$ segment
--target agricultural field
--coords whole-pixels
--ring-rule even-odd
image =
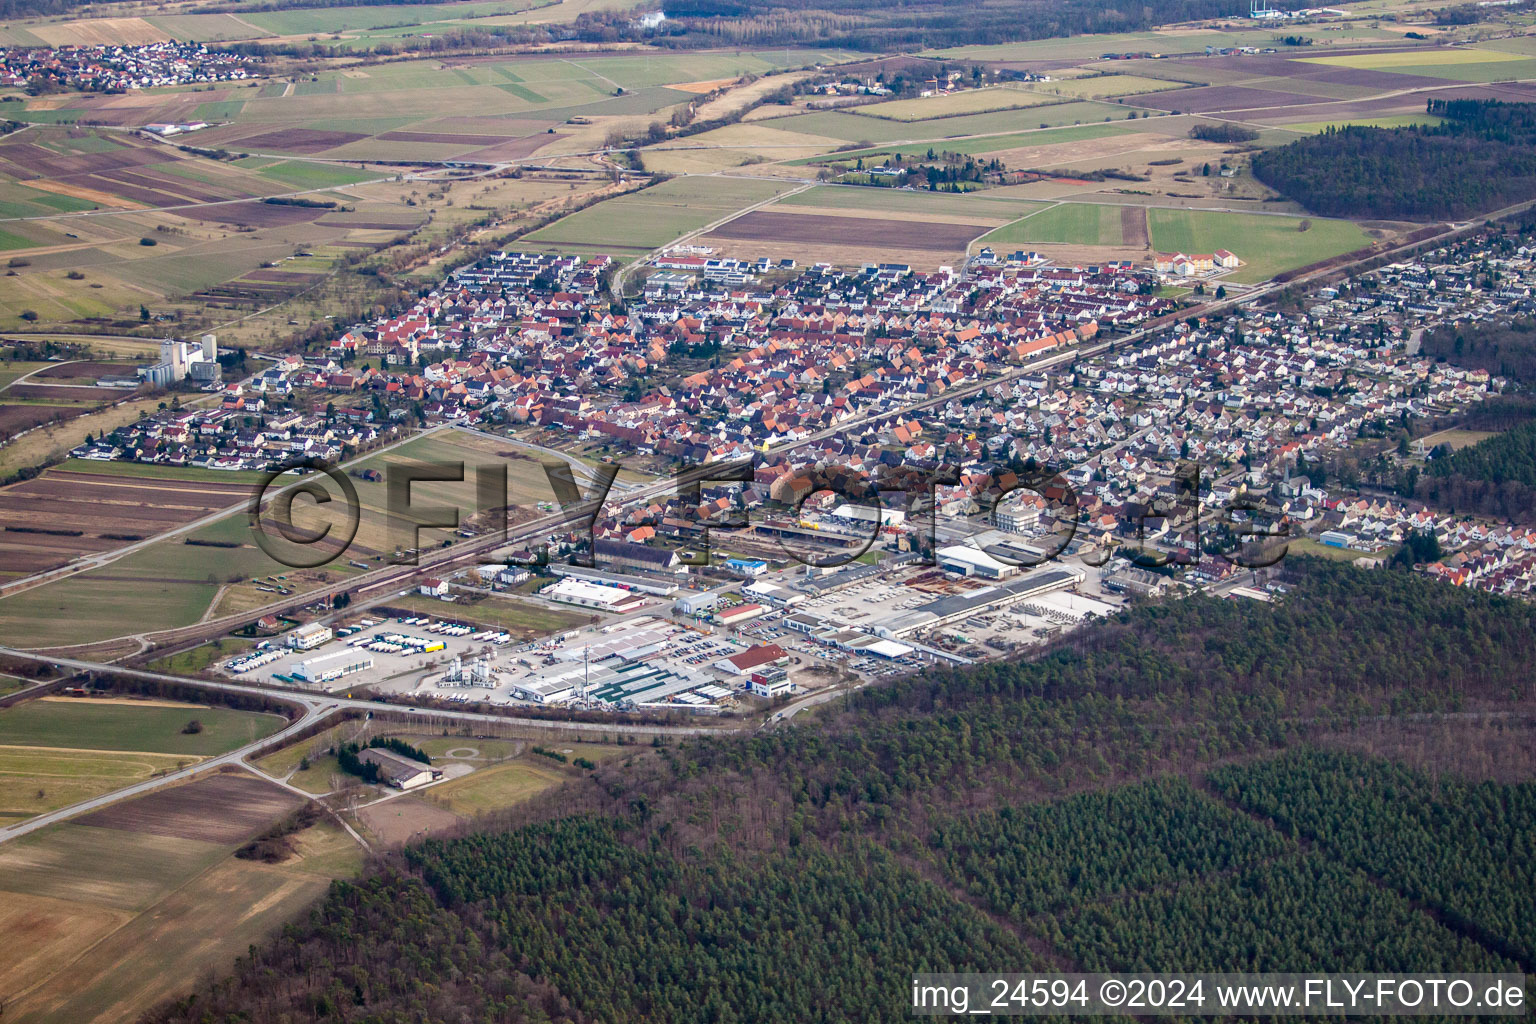
[[[1033,128],[1066,126],[1124,119],[1134,107],[1090,101],[1054,102],[1017,110],[996,110],[988,112],[906,121],[870,116],[861,112],[873,109],[869,107],[779,115],[774,109],[772,115],[748,119],[750,123],[839,140],[843,143],[860,143],[864,149],[879,143],[933,141],[992,133],[1005,133]]]
[[[1058,94],[1019,85],[1002,85],[919,98],[890,101],[854,108],[859,116],[874,117],[904,122],[916,122],[968,114],[1033,107],[1056,102]],[[1160,87],[1172,87],[1165,83],[1156,83]]]
[[[871,260],[907,263],[925,270],[962,261],[968,245],[980,235],[1039,207],[1024,200],[989,197],[988,193],[948,194],[846,186],[820,186],[786,196],[777,202],[736,219],[703,236],[701,241],[736,256],[782,258],[789,255],[806,262],[821,260],[854,265]]]
[[[1137,131],[1130,124],[1108,123],[1032,130],[1003,134],[945,140],[941,142],[882,146],[840,152],[829,156],[792,161],[796,164],[822,164],[890,156],[899,153],[904,157],[923,156],[930,149],[979,156],[988,156],[1016,150],[1040,148],[1099,139]]]
[[[1355,126],[1389,129],[1416,126],[1432,127],[1443,123],[1444,118],[1434,115],[1423,115],[1404,114],[1379,117],[1370,117],[1317,122],[1303,122],[1278,124],[1274,126],[1284,131],[1306,134],[1316,134],[1321,132]]]
[[[769,200],[789,189],[789,185],[757,180],[700,177],[670,181],[581,211],[525,236],[538,249],[636,256],[667,244],[688,233],[696,231],[743,208]]]
[[[1380,70],[1404,73],[1422,73],[1411,69],[1429,66],[1470,68],[1482,64],[1515,63],[1522,61],[1522,55],[1494,49],[1464,48],[1431,48],[1402,50],[1389,52],[1294,58],[1298,63],[1364,70]]]
[[[278,730],[284,722],[280,716],[197,705],[153,701],[42,697],[0,710],[0,746],[150,752],[199,757],[221,754]],[[184,733],[185,726],[194,719],[203,726],[197,733]]]
[[[294,796],[244,774],[214,776],[112,807],[89,823],[73,822],[17,839],[0,847],[0,925],[19,940],[20,954],[0,966],[0,989],[7,993],[7,1014],[22,1020],[98,1024],[133,1018],[183,988],[187,977],[218,968],[300,914],[336,878],[353,876],[362,866],[357,846],[333,825],[321,822],[293,836],[294,854],[276,865],[233,858],[235,847],[298,805]]]
[[[1163,253],[1177,251],[1207,253],[1223,248],[1236,253],[1245,264],[1229,275],[1236,282],[1254,282],[1266,280],[1282,271],[1294,269],[1370,245],[1375,240],[1354,222],[1321,218],[1301,218],[1178,210],[1152,209],[1147,211],[1152,246]]]
[[[1028,84],[1026,90],[1037,95],[1061,98],[1086,99],[1099,99],[1150,93],[1179,88],[1180,83],[1161,79],[1123,74],[1112,73],[1091,75],[1079,78],[1067,78]]]
[[[263,300],[275,302],[314,283],[335,260],[305,268],[287,266],[295,251],[368,238],[342,222],[318,223],[345,209],[369,209],[345,193],[325,191],[390,177],[397,172],[324,165],[289,159],[219,161],[121,132],[55,127],[34,129],[0,143],[0,242],[10,267],[0,282],[0,326],[122,317],[137,325],[143,308],[193,296],[210,308]],[[279,205],[260,200],[302,193],[319,206]]]
[[[362,510],[354,545],[322,567],[295,570],[269,557],[254,541],[244,507],[250,496],[249,483],[237,483],[222,506],[240,504],[240,509],[184,534],[157,540],[106,564],[0,598],[0,642],[34,646],[86,643],[132,633],[167,629],[249,610],[380,565],[394,552],[394,539],[407,537],[408,523],[391,521],[386,514],[387,483],[353,476]],[[441,429],[360,460],[348,470],[358,474],[371,469],[387,474],[389,465],[412,461],[466,463],[465,481],[421,483],[411,489],[417,507],[448,505],[459,509],[462,522],[477,512],[475,466],[498,463],[507,467],[511,525],[539,515],[538,503],[554,501],[541,464],[491,436]],[[108,472],[89,486],[120,486],[131,492],[158,487],[204,493],[217,485],[169,481],[159,477],[114,476]],[[310,504],[295,507],[295,524],[306,529],[329,521]],[[421,532],[421,546],[430,548],[453,536],[452,531],[428,529]],[[102,522],[91,526],[96,536],[116,531]],[[146,520],[146,536],[167,528]],[[194,508],[181,513],[181,524],[196,518]],[[68,496],[46,491],[52,501],[66,501]],[[33,481],[47,484],[51,473]],[[275,487],[291,482],[279,477]],[[201,500],[214,503],[214,493]]]
[[[1116,246],[1127,244],[1122,213],[1126,208],[1106,204],[1064,203],[1045,208],[987,234],[982,240],[986,244],[997,247],[1036,243],[1077,243],[1085,245]],[[1134,210],[1135,215],[1143,216],[1140,210]]]
[[[183,470],[70,460],[30,480],[0,489],[0,563],[6,567],[0,580],[40,573],[97,552],[124,547],[221,510],[249,502],[252,480],[193,469]]]

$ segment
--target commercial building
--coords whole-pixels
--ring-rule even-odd
[[[160,361],[150,366],[141,368],[137,371],[146,382],[156,386],[165,386],[179,382],[190,377],[203,383],[214,383],[220,379],[221,373],[217,360],[216,335],[209,334],[203,336],[199,345],[193,346],[183,341],[165,340],[160,343]]]
[[[651,547],[644,544],[605,538],[598,538],[593,543],[594,564],[598,567],[613,570],[633,569],[663,571],[686,571],[688,567],[679,565],[680,560],[677,551],[665,548]]]
[[[963,544],[958,544],[938,549],[937,560],[940,567],[946,571],[969,577],[973,576],[990,579],[1003,579],[1018,573],[1018,567],[998,560],[978,548]]]
[[[329,642],[333,637],[333,632],[330,627],[319,623],[311,623],[299,627],[290,632],[285,639],[287,646],[299,650],[310,650]]]
[[[289,675],[295,679],[311,685],[320,685],[338,680],[352,674],[370,669],[374,666],[374,659],[353,649],[339,651],[309,659],[290,666]]]
[[[940,598],[887,619],[871,628],[874,633],[889,639],[898,639],[919,631],[936,627],[987,611],[1003,608],[1052,591],[1078,585],[1086,579],[1086,573],[1079,568],[1056,565],[1034,571],[1015,581],[985,587],[962,594]]]
[[[998,529],[1010,532],[1022,532],[1033,529],[1038,526],[1045,501],[1034,494],[1019,496],[1013,496],[1000,501],[994,509],[992,515],[993,523]]]
[[[615,572],[602,568],[590,568],[553,563],[549,568],[554,574],[606,586],[616,586],[631,591],[669,597],[679,590],[677,582]]]
[[[768,565],[765,560],[730,557],[725,562],[727,570],[739,576],[750,578],[754,578],[762,575],[768,571]]]
[[[715,664],[716,668],[729,675],[746,675],[762,669],[766,666],[777,666],[786,664],[789,659],[788,653],[776,644],[761,644],[719,660]]]
[[[540,591],[540,596],[558,602],[620,613],[636,610],[644,605],[645,598],[618,587],[606,586],[566,576],[561,578],[557,583]]]
[[[758,617],[764,614],[766,610],[762,605],[748,603],[739,605],[716,612],[714,616],[715,621],[723,625],[732,625]]]
[[[720,595],[714,591],[696,592],[691,591],[680,594],[674,604],[674,610],[680,614],[689,615],[698,615],[717,607],[720,601]]]

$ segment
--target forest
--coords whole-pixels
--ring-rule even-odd
[[[1444,118],[1442,124],[1388,129],[1359,126],[1336,128],[1254,155],[1252,166],[1255,178],[1320,215],[1421,220],[1464,218],[1536,198],[1536,104],[1434,99],[1427,102],[1427,113]]]
[[[1536,608],[1405,574],[1292,557],[1280,572],[1291,592],[1276,604],[1202,597],[1147,603],[1071,635],[1034,659],[917,676],[857,692],[814,725],[637,751],[465,835],[411,846],[356,883],[338,883],[312,916],[240,960],[230,974],[145,1018],[153,1024],[238,1021],[458,1022],[463,1020],[605,1022],[902,1021],[910,1016],[903,999],[911,970],[1141,968],[1293,970],[1529,969],[1531,786],[1447,781],[1320,745],[1391,716],[1530,706]]]
[[[1465,448],[1429,460],[1425,472],[1418,477],[1414,496],[1452,513],[1478,512],[1520,522],[1530,522],[1536,515],[1536,420],[1527,420],[1509,429]]]

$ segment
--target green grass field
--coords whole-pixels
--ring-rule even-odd
[[[1300,232],[1301,218],[1215,212],[1152,209],[1147,212],[1152,246],[1162,252],[1209,253],[1219,248],[1234,252],[1246,264],[1230,274],[1233,281],[1254,282],[1266,280],[1278,273],[1368,246],[1373,240],[1359,226],[1347,221],[1311,217],[1309,230]]]
[[[533,602],[493,597],[469,604],[448,603],[418,594],[390,601],[390,607],[399,607],[405,610],[502,629],[530,638],[575,628],[593,622],[593,616],[581,611],[569,611],[547,607]]]
[[[1320,133],[1327,130],[1353,126],[1373,127],[1386,129],[1408,127],[1417,125],[1428,126],[1435,126],[1443,123],[1444,119],[1436,115],[1417,114],[1340,120],[1336,121],[1291,123],[1273,126],[1279,130],[1308,134]]]
[[[922,156],[930,149],[974,155],[1030,146],[1042,146],[1096,139],[1138,130],[1129,123],[1099,123],[952,140],[875,147],[789,161],[790,165],[810,165],[841,162],[900,153],[904,156]]]
[[[515,805],[565,780],[563,774],[551,764],[548,768],[525,761],[519,761],[476,771],[468,776],[436,786],[424,792],[427,798],[455,813],[472,816]]]
[[[138,751],[205,756],[223,753],[278,730],[284,721],[278,716],[221,708],[97,702],[81,699],[38,699],[0,710],[0,745],[119,751]],[[202,732],[186,734],[182,729],[194,718],[202,724]]]
[[[595,205],[571,215],[526,236],[525,240],[548,248],[575,247],[582,251],[638,252],[657,248],[739,210],[789,190],[792,183],[741,179],[693,177],[671,181]]]
[[[172,674],[192,674],[202,671],[215,662],[231,657],[253,646],[251,641],[230,637],[225,637],[205,643],[193,648],[165,657],[156,659],[147,666],[150,670]]]
[[[173,771],[196,759],[186,755],[70,749],[41,749],[36,747],[0,745],[0,822],[24,819],[116,790],[166,771]]]
[[[1080,203],[1064,203],[1049,207],[999,228],[983,236],[980,241],[985,244],[1005,246],[1032,243],[1066,243],[1090,245],[1124,245],[1121,227],[1121,207]]]

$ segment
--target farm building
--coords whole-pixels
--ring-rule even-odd
[[[359,760],[377,765],[380,778],[387,784],[397,789],[408,790],[426,785],[442,777],[441,771],[423,763],[388,750],[376,748],[369,748],[359,753]]]

